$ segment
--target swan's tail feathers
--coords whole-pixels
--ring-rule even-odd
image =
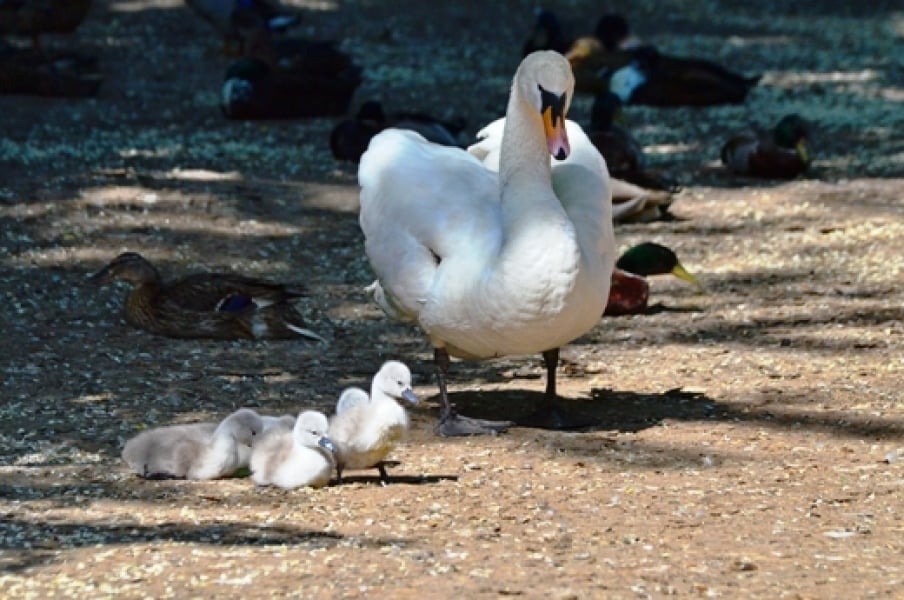
[[[365,287],[364,291],[372,295],[373,299],[376,303],[384,312],[391,319],[403,322],[416,322],[416,316],[406,311],[393,299],[391,295],[386,293],[379,280],[375,280],[373,283]]]

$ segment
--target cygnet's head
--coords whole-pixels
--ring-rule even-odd
[[[336,452],[336,445],[326,435],[329,425],[327,417],[322,413],[318,411],[303,411],[297,418],[294,429],[294,434],[297,441],[305,446],[315,448],[319,446],[331,453]]]
[[[404,364],[398,361],[389,361],[383,364],[383,365],[374,378],[373,384],[374,390],[381,392],[397,400],[404,400],[412,404],[418,404],[418,399],[411,388],[411,374],[409,368]]]
[[[217,432],[226,431],[238,442],[247,445],[251,445],[255,437],[262,433],[264,429],[264,425],[261,416],[254,410],[247,408],[242,408],[231,414],[223,420],[217,428]]]

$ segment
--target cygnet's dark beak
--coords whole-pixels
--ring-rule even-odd
[[[419,400],[418,398],[410,388],[406,388],[402,393],[402,398],[411,404],[414,405],[418,404]]]
[[[335,443],[331,440],[325,436],[322,436],[318,441],[318,445],[331,452],[335,453],[337,449]]]

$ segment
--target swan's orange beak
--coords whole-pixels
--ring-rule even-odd
[[[560,97],[540,88],[541,94],[541,112],[543,120],[545,133],[550,154],[558,160],[564,160],[570,153],[570,146],[567,136],[564,119],[567,96],[564,92]]]

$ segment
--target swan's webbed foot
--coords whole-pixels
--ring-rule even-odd
[[[517,424],[511,421],[497,421],[478,419],[462,416],[453,411],[441,418],[439,422],[434,428],[435,433],[444,437],[449,437],[479,435],[495,435],[504,432]]]

